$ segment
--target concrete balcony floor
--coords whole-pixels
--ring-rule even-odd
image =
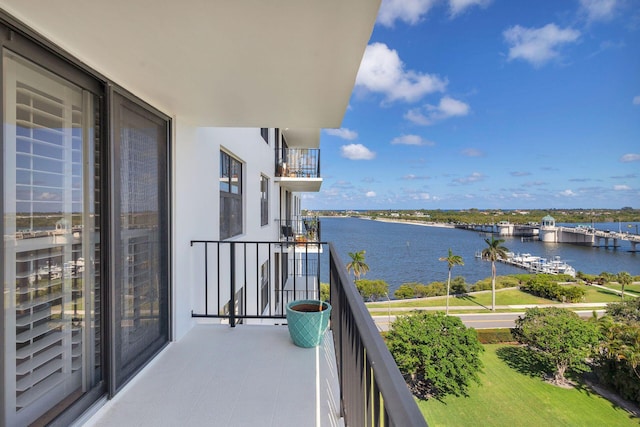
[[[313,349],[299,348],[292,343],[286,326],[270,325],[242,325],[232,328],[227,325],[198,324],[180,341],[172,343],[118,394],[83,425],[90,427],[113,426],[222,426],[226,427],[279,426],[344,426],[343,420],[339,416],[339,389],[332,335],[328,330],[320,347]]]

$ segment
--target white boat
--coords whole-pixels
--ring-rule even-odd
[[[531,272],[537,273],[552,274],[556,275],[561,274],[566,274],[575,277],[576,273],[575,269],[565,262],[561,260],[559,256],[555,256],[552,261],[546,258],[532,255],[528,253],[516,254],[509,252],[507,254],[507,258],[498,260],[504,263],[526,269]]]

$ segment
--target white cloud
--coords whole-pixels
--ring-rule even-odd
[[[491,2],[491,0],[449,0],[450,13],[453,18],[462,13],[467,9],[473,6],[477,6],[484,7],[488,6]]]
[[[371,197],[375,197],[376,195],[377,194],[373,191],[369,191],[366,193],[366,197],[371,198]]]
[[[470,109],[468,104],[457,100],[448,96],[442,98],[437,106],[427,104],[421,108],[412,109],[407,112],[404,117],[408,120],[419,125],[430,125],[454,116],[464,116],[468,114]]]
[[[436,144],[423,138],[417,135],[403,135],[393,139],[390,144],[397,145],[411,145],[422,146],[427,145],[432,146]]]
[[[518,171],[512,171],[514,172],[510,172],[511,176],[517,177],[521,177],[531,175],[531,173],[530,172]]]
[[[519,199],[531,199],[532,197],[532,195],[528,193],[513,193],[510,195],[514,198]]]
[[[629,154],[624,154],[620,159],[621,162],[629,162],[640,161],[640,154],[632,153],[627,153]]]
[[[554,24],[549,24],[540,28],[527,28],[516,25],[504,31],[503,36],[505,40],[510,46],[508,60],[518,59],[522,59],[529,62],[534,66],[538,67],[543,65],[553,58],[558,56],[558,48],[563,44],[576,42],[580,36],[580,32],[569,28],[565,29],[561,29]]]
[[[608,21],[612,19],[615,13],[618,4],[618,0],[580,0],[581,8],[586,17],[589,22],[600,21]]]
[[[630,187],[626,185],[614,185],[613,189],[616,191],[624,191],[631,190],[631,187]]]
[[[377,18],[377,22],[384,26],[393,27],[396,20],[403,21],[410,25],[414,25],[418,23],[439,0],[383,0],[380,7],[379,13]]]
[[[353,140],[357,138],[358,137],[358,133],[349,129],[345,128],[342,128],[338,129],[324,129],[325,133],[329,135],[338,137],[347,140]]]
[[[459,178],[455,180],[454,181],[461,184],[466,184],[481,181],[486,177],[482,174],[477,172],[474,172],[468,176],[463,178]]]
[[[469,157],[483,157],[485,153],[477,149],[471,148],[466,148],[468,149],[464,149],[462,152],[463,155]]]
[[[427,180],[431,178],[428,176],[420,176],[412,174],[409,174],[402,177],[403,180],[413,181],[414,180]]]
[[[558,194],[561,196],[570,197],[576,196],[577,194],[571,190],[569,189],[562,191]]]
[[[442,2],[441,0],[382,0],[379,12],[377,19],[377,23],[387,27],[393,27],[396,21],[401,21],[409,25],[415,25],[422,21],[432,8]],[[448,0],[450,15],[453,19],[464,12],[469,8],[474,6],[487,7],[493,0]]]
[[[361,144],[350,144],[341,147],[341,156],[351,160],[370,160],[375,158],[375,152],[370,151],[368,148]]]
[[[417,193],[413,195],[410,197],[414,200],[431,200],[432,198],[430,194],[428,193]]]
[[[367,46],[360,66],[355,85],[371,92],[383,94],[389,102],[400,100],[411,102],[417,101],[425,95],[434,92],[441,92],[445,90],[447,83],[446,79],[442,79],[436,75],[432,75],[411,70],[406,71],[404,65],[396,51],[391,49],[383,43],[374,43]]]
[[[633,101],[632,101],[634,105],[640,105],[640,95],[633,97]]]

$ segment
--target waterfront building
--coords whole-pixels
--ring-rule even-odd
[[[97,424],[105,414],[138,423],[151,417],[178,416],[184,421],[213,423],[210,413],[245,416],[246,425],[258,425],[260,403],[275,401],[271,389],[258,390],[249,382],[233,396],[225,396],[231,384],[220,380],[198,390],[196,378],[226,378],[224,362],[197,364],[223,354],[247,368],[258,365],[266,378],[278,377],[278,387],[298,383],[284,373],[315,353],[287,353],[293,363],[276,372],[263,362],[266,353],[283,344],[281,327],[228,334],[229,326],[201,325],[195,314],[226,317],[224,322],[273,323],[281,311],[290,277],[300,275],[304,259],[295,253],[318,228],[300,218],[300,193],[320,189],[319,131],[340,126],[360,62],[375,20],[380,1],[172,2],[1,0],[0,5],[0,41],[2,45],[3,141],[1,176],[3,313],[1,317],[0,422],[1,426]],[[417,410],[389,356],[382,353],[376,364],[368,361],[379,351],[365,347],[379,338],[358,313],[367,311],[342,287],[343,265],[333,263],[331,296],[336,299],[329,350],[336,346],[339,388],[332,409],[337,422],[344,416],[357,426],[361,414],[375,414],[349,402],[349,397],[385,412],[380,419],[397,418],[396,425],[409,425]],[[169,407],[128,390],[151,378],[156,395],[179,393]],[[304,418],[316,422],[315,400],[307,414],[293,391],[291,400],[279,398],[276,404],[302,408]],[[255,335],[274,339],[257,347],[238,344]],[[388,369],[387,384],[375,383],[378,369]],[[311,372],[325,383],[336,373]],[[193,384],[174,383],[190,373]],[[274,406],[272,416],[281,420],[283,410]],[[317,295],[317,280],[304,292]],[[195,242],[212,241],[208,252]],[[229,242],[263,242],[253,247]],[[245,274],[236,289],[234,276]],[[354,329],[365,338],[351,338]],[[370,399],[374,382],[377,399]],[[154,365],[169,366],[151,372]]]

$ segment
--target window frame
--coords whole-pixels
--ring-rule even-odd
[[[244,215],[243,190],[244,182],[243,171],[244,169],[242,161],[224,149],[220,149],[219,197],[220,210],[219,227],[220,240],[225,240],[243,234],[244,230]],[[234,175],[237,180],[236,184],[233,183]]]
[[[269,178],[265,175],[261,173],[260,180],[260,204],[261,222],[261,226],[265,226],[269,224],[269,192],[270,182]]]

